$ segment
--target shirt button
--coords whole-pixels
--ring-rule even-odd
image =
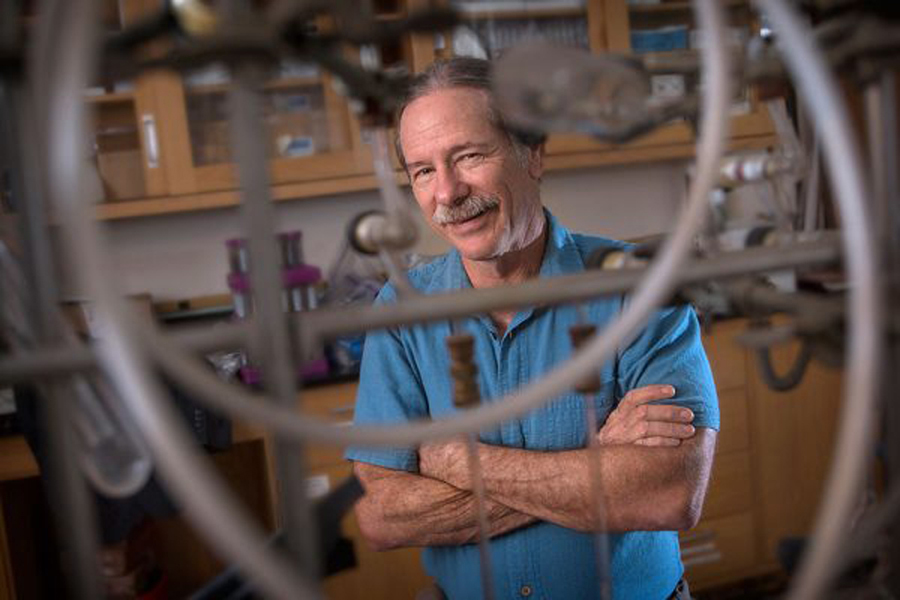
[[[527,585],[523,585],[520,589],[520,593],[523,597],[527,597],[531,595],[533,591],[531,587]]]

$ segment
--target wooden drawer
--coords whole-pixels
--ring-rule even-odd
[[[698,588],[739,574],[752,568],[756,562],[755,550],[754,525],[752,513],[748,511],[735,515],[713,519],[704,519],[693,529],[680,535],[681,554],[688,580],[692,588]]]
[[[721,417],[721,425],[717,441],[716,454],[722,454],[749,449],[749,443],[747,401],[747,393],[744,387],[718,392]]]
[[[305,389],[299,394],[300,399],[299,404],[303,412],[332,421],[352,421],[355,401],[358,386],[356,382],[343,383]]]
[[[752,504],[752,485],[749,452],[733,452],[732,453],[720,454],[715,457],[712,475],[703,510],[703,518],[717,518],[749,510]]]
[[[743,330],[745,321],[740,320],[720,322],[713,326],[712,334],[703,334],[703,344],[711,365],[715,380],[717,389],[721,391],[745,386],[746,382],[746,375],[745,352],[744,348],[735,343],[734,338],[736,334]]]
[[[338,423],[348,423],[352,422],[357,386],[355,382],[306,389],[300,395],[300,404],[304,413],[329,422]],[[343,457],[344,449],[337,446],[321,444],[310,444],[306,446],[308,468],[314,469],[342,464],[346,462]]]
[[[405,548],[384,552],[375,552],[369,549],[359,531],[354,512],[350,510],[342,522],[342,533],[353,541],[357,564],[355,568],[340,572],[325,579],[322,584],[325,597],[336,600],[391,600],[416,597],[417,593],[433,585],[431,578],[425,572],[420,561],[420,550],[416,548]],[[339,484],[351,471],[350,463],[324,469],[322,474],[328,477],[329,484],[333,487]]]

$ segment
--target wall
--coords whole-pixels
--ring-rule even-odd
[[[109,224],[116,274],[127,293],[150,292],[157,299],[178,299],[226,292],[225,275],[227,268],[224,240],[239,235],[240,227],[237,210],[228,209],[211,212],[136,219]],[[621,238],[627,238],[664,232],[673,224],[684,193],[684,164],[679,162],[554,173],[545,176],[543,195],[545,203],[564,224],[574,230]],[[279,203],[277,208],[280,230],[301,229],[304,233],[304,248],[307,262],[326,268],[338,257],[346,223],[359,212],[380,207],[380,201],[376,193],[367,192]],[[417,249],[421,254],[434,254],[444,251],[446,246],[423,225],[419,228],[425,233]]]

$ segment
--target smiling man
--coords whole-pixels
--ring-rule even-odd
[[[602,501],[610,544],[610,573],[614,599],[689,598],[675,531],[690,528],[698,520],[709,476],[719,419],[713,380],[700,341],[698,322],[689,307],[661,309],[638,337],[598,370],[604,390],[593,399],[599,422],[586,426],[583,399],[574,392],[560,396],[539,410],[480,434],[478,449],[486,493],[495,598],[590,598],[599,594],[593,532],[600,527],[597,504]],[[398,150],[421,210],[433,229],[453,246],[452,252],[410,272],[410,282],[424,293],[496,286],[540,278],[583,271],[586,258],[599,249],[623,246],[617,241],[571,233],[542,207],[540,192],[543,163],[543,140],[508,131],[494,106],[490,88],[490,64],[477,59],[460,58],[438,63],[417,78],[399,114]],[[479,572],[477,514],[462,440],[393,449],[351,448],[347,453],[367,493],[355,508],[361,531],[375,549],[425,545],[424,564],[448,598],[484,598]],[[357,423],[396,423],[447,416],[454,412],[449,362],[443,340],[452,332],[448,323],[370,333],[366,340],[355,419]],[[587,318],[601,330],[622,310],[623,297],[596,300],[581,307],[543,307],[471,317],[456,326],[474,337],[481,397],[488,403],[541,376],[571,355],[568,329]],[[596,454],[585,450],[589,430],[602,445]],[[395,302],[396,294],[390,284],[381,291],[379,302]]]

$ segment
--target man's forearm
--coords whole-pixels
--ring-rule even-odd
[[[367,493],[356,505],[357,520],[364,536],[375,549],[382,550],[408,546],[454,545],[475,542],[479,536],[476,502],[472,492],[456,488],[444,482],[408,472],[392,470],[356,462],[355,471]],[[489,536],[493,537],[534,522],[535,518],[491,500],[486,500]]]
[[[590,462],[593,450],[586,449],[557,452],[540,452],[480,444],[479,451],[485,488],[489,498],[523,513],[567,527],[582,530],[594,530],[602,525],[609,531],[682,529],[692,525],[699,511],[708,478],[715,432],[698,428],[698,435],[676,448],[655,448],[632,445],[605,446],[597,450],[599,485],[595,484]],[[468,472],[458,459],[445,456],[435,463],[447,465],[437,476],[460,488],[471,489]],[[595,486],[600,488],[604,520],[602,524],[596,502]],[[430,475],[427,464],[423,471]],[[458,446],[452,452],[460,453]]]

